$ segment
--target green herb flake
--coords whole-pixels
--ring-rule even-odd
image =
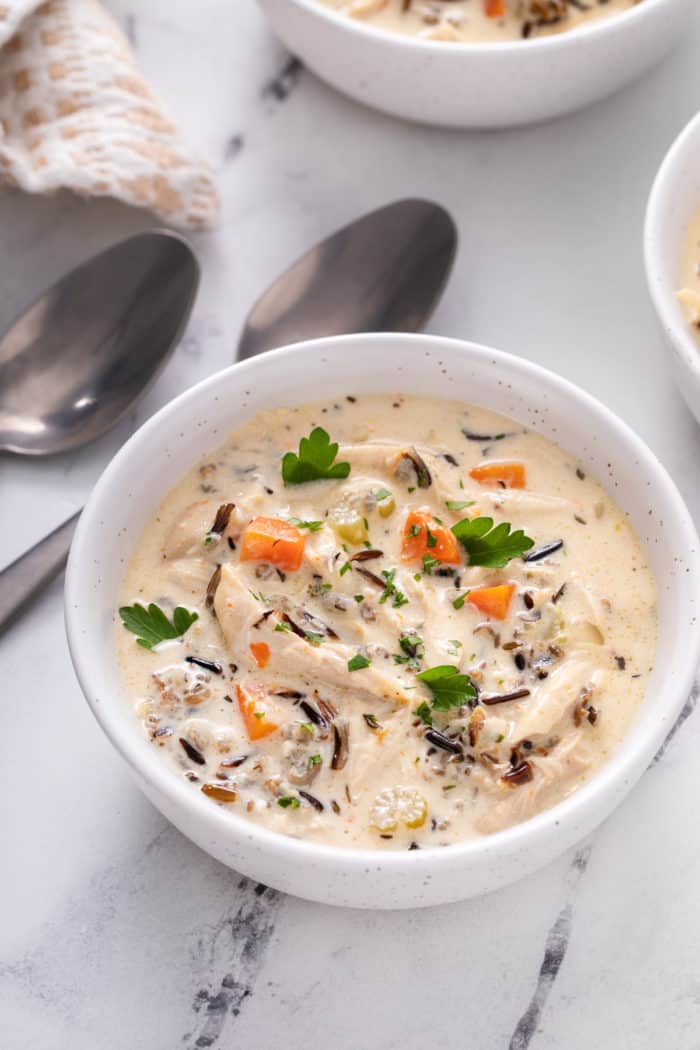
[[[453,533],[468,555],[469,564],[497,568],[502,568],[513,558],[522,556],[525,552],[534,546],[534,541],[519,530],[511,533],[511,524],[504,522],[494,527],[493,519],[489,517],[481,517],[474,519],[464,518],[452,527]]]
[[[429,549],[434,548],[437,544],[437,537],[431,532],[430,528],[426,526],[427,538],[427,546]]]
[[[314,735],[314,728],[312,723],[304,722],[306,723],[300,723],[300,727],[302,730],[310,735]]]
[[[375,715],[371,713],[363,713],[363,717],[366,723],[370,729],[375,730],[381,730],[382,728]]]
[[[354,597],[355,602],[359,604],[363,602],[365,600],[365,596],[361,594],[355,594]]]
[[[325,479],[342,479],[348,477],[351,468],[349,463],[345,462],[334,463],[339,447],[337,443],[331,443],[328,433],[322,427],[317,427],[312,430],[310,435],[300,440],[298,454],[287,452],[282,459],[282,477],[285,484],[290,485]]]
[[[406,604],[408,604],[409,600],[402,591],[399,590],[394,583],[396,569],[390,570],[382,570],[381,575],[385,582],[386,586],[379,599],[379,604],[383,604],[391,597],[393,600],[391,605],[395,608],[399,608]]]
[[[323,521],[313,520],[304,520],[292,517],[288,519],[289,523],[300,529],[306,529],[310,532],[317,532],[323,527],[324,523]]]
[[[286,621],[279,621],[275,626],[275,631],[280,632],[291,632],[292,628],[290,624]]]
[[[424,725],[432,726],[433,722],[431,710],[429,705],[427,702],[423,702],[415,709],[414,713],[421,721]]]
[[[304,635],[307,641],[311,644],[317,646],[321,644],[324,640],[324,636],[318,633],[306,630],[304,630]]]
[[[474,505],[476,501],[472,500],[446,500],[446,507],[452,511],[460,511]]]
[[[415,677],[429,687],[432,694],[433,710],[446,711],[453,707],[459,707],[476,698],[476,690],[469,676],[465,674],[460,674],[458,668],[451,665],[441,665],[425,670]]]
[[[369,667],[371,663],[371,660],[362,654],[358,653],[349,660],[347,665],[348,671],[352,672]]]
[[[410,527],[407,534],[411,537],[419,536],[422,530],[422,527],[414,523]]]
[[[320,765],[322,761],[320,754],[310,755],[307,761],[307,768],[311,769],[318,765]]]
[[[454,599],[452,603],[454,609],[458,610],[463,607],[468,596],[471,591],[467,590]]]
[[[430,575],[433,568],[441,563],[438,559],[427,554],[422,556],[423,572],[426,575]]]
[[[341,567],[339,571],[339,576],[343,576],[350,571],[352,567],[350,561],[346,561]]]
[[[277,804],[282,808],[287,808],[296,809],[300,807],[300,800],[297,798],[289,796],[282,796],[277,799]]]
[[[374,492],[374,496],[377,501],[380,502],[392,496],[392,494],[387,488],[381,488]]]
[[[171,621],[157,604],[151,603],[146,607],[136,602],[133,606],[119,608],[119,613],[124,627],[137,636],[137,643],[150,651],[162,641],[177,639],[183,636],[192,624],[199,619],[198,613],[192,612],[181,606],[176,607]]]

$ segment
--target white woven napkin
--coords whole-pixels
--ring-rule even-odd
[[[46,194],[63,187],[87,196],[108,195],[151,210],[174,226],[196,229],[212,227],[218,218],[219,198],[208,166],[183,143],[175,126],[165,114],[141,74],[127,40],[111,16],[94,0],[53,0],[41,4],[36,0],[0,0],[0,179],[33,193]]]

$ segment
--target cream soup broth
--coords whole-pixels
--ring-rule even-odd
[[[119,605],[156,603],[169,619],[178,605],[199,615],[179,640],[165,640],[149,651],[121,624],[116,630],[119,655],[133,710],[164,762],[217,805],[281,833],[339,846],[403,849],[447,845],[506,828],[563,799],[585,782],[620,742],[644,693],[656,639],[655,585],[638,541],[623,512],[568,454],[543,437],[491,412],[456,402],[396,395],[340,399],[332,403],[264,412],[239,428],[169,491],[139,539],[124,578]],[[280,460],[319,426],[341,447],[323,458],[348,476],[285,485]]]
[[[680,271],[680,281],[681,287],[678,293],[678,297],[685,310],[688,321],[697,335],[700,335],[700,210],[697,211],[687,231],[683,248]]]
[[[628,10],[642,0],[587,0],[579,3],[572,0],[464,0],[356,0],[318,0],[323,4],[354,19],[363,21],[383,30],[432,40],[450,42],[499,42],[552,34],[575,29]]]

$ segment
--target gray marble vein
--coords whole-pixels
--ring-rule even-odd
[[[542,962],[540,966],[532,998],[518,1022],[508,1045],[508,1050],[527,1050],[538,1030],[544,1010],[567,953],[572,927],[575,898],[579,884],[586,871],[590,857],[591,845],[587,845],[575,853],[569,875],[569,887],[566,901],[547,934]]]

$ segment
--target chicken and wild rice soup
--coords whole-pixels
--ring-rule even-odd
[[[644,693],[656,640],[655,584],[637,539],[623,512],[571,457],[547,439],[500,415],[461,403],[419,397],[347,396],[328,404],[266,411],[240,427],[168,493],[138,541],[122,585],[118,651],[136,716],[163,760],[211,804],[287,835],[339,846],[405,850],[448,845],[504,829],[562,800],[587,780],[620,742]]]
[[[322,4],[353,19],[362,21],[382,30],[434,41],[455,42],[496,42],[530,38],[564,32],[592,24],[596,21],[628,10],[643,0],[319,0]]]

